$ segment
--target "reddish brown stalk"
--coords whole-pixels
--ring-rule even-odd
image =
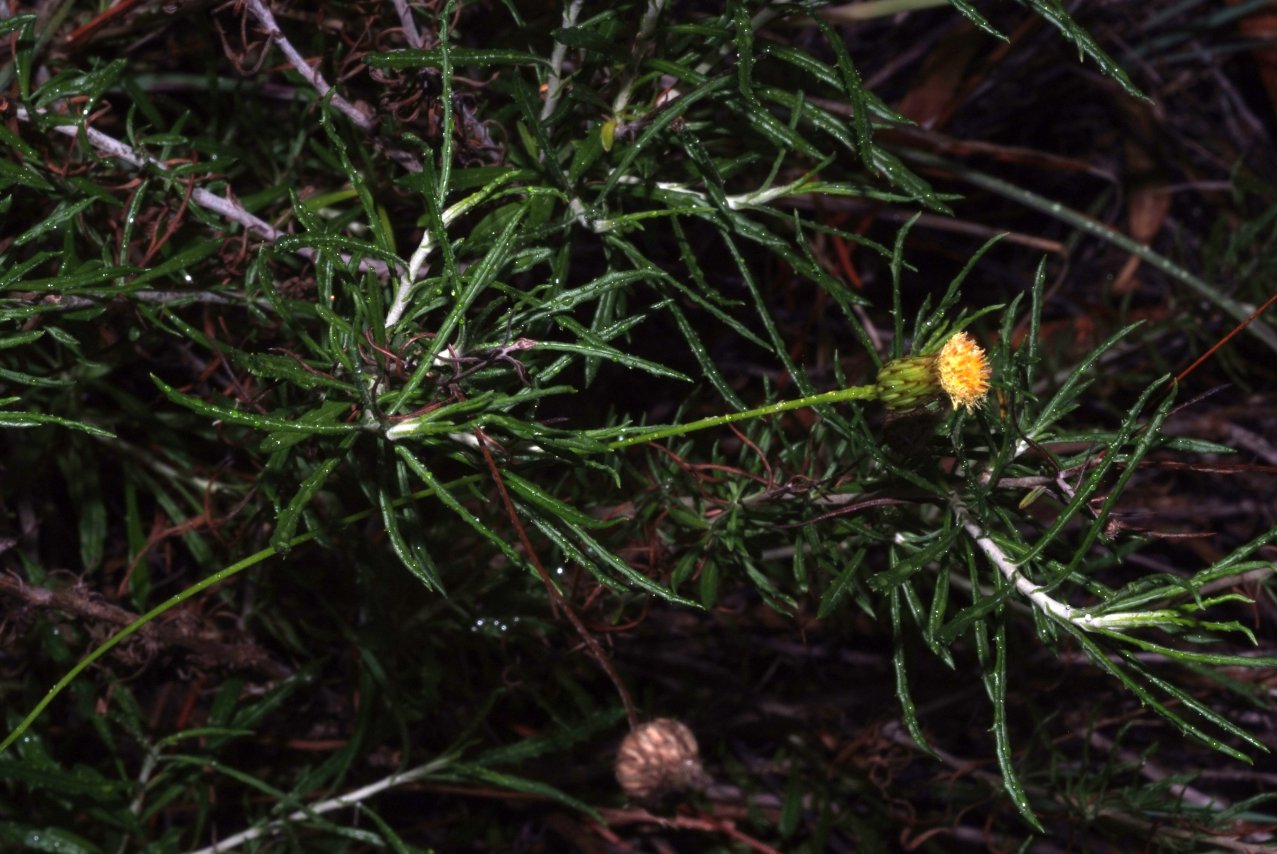
[[[1252,322],[1277,301],[1277,292],[1243,321],[1236,326],[1228,333],[1173,379],[1171,383],[1176,384],[1181,381],[1225,344],[1247,327]]]
[[[716,817],[708,815],[676,815],[667,817],[654,814],[644,809],[605,809],[597,810],[610,826],[629,824],[639,824],[724,835],[760,854],[780,854],[779,850],[772,847],[740,830],[733,819]]]
[[[160,212],[153,224],[150,242],[138,266],[148,266],[163,247],[173,236],[186,220],[186,215],[192,193],[194,189],[194,177],[185,180],[185,191],[178,209],[172,213],[167,223],[163,223],[163,211]],[[165,225],[161,233],[161,224]]]
[[[525,552],[539,575],[552,600],[565,614],[588,650],[613,683],[624,707],[631,729],[635,728],[639,722],[633,702],[627,688],[598,641],[582,622],[566,599],[555,586],[551,577],[540,560],[520,520],[488,445],[491,440],[480,430],[475,430],[478,445],[496,485],[506,512],[518,535]]]

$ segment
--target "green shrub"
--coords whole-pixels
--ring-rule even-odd
[[[562,836],[631,823],[608,762],[627,725],[662,714],[685,718],[699,734],[713,783],[669,831],[819,851],[834,838],[881,846],[911,825],[892,797],[967,804],[1011,837],[1111,821],[1105,833],[1133,841],[1166,812],[1183,824],[1171,843],[1252,815],[1246,802],[1212,817],[1180,777],[1144,786],[1142,765],[1114,746],[1107,766],[1070,759],[1051,739],[1138,701],[1180,733],[1238,761],[1267,749],[1235,710],[1266,707],[1245,669],[1275,664],[1237,646],[1254,640],[1237,583],[1265,568],[1266,530],[1191,572],[1140,559],[1160,541],[1128,532],[1114,510],[1149,466],[1215,458],[1229,448],[1166,429],[1178,402],[1172,372],[1122,358],[1150,340],[1137,321],[1070,363],[1046,346],[1047,266],[1015,288],[972,285],[998,240],[965,249],[957,270],[937,275],[907,245],[918,216],[881,241],[830,212],[899,208],[945,214],[960,195],[933,187],[937,157],[886,140],[906,121],[861,81],[868,68],[815,6],[617,4],[569,5],[340,3],[279,17],[273,42],[256,1],[163,29],[145,18],[65,44],[69,3],[49,18],[9,17],[0,311],[0,423],[6,434],[0,520],[9,606],[1,838],[39,850],[187,850],[212,843],[314,851],[369,847],[514,848],[527,827]],[[786,740],[766,731],[768,645],[806,637],[829,669],[783,676],[838,706],[839,649],[877,660],[851,722],[793,716]],[[953,408],[930,387],[885,410],[875,378],[886,361],[932,353],[963,328],[988,345],[993,393]],[[1055,2],[1025,1],[1127,93],[1140,97],[1123,71]],[[989,740],[958,736],[926,709],[950,669]],[[1255,310],[1143,246],[1146,261],[1230,318]],[[948,788],[933,779],[958,748],[997,764]],[[927,753],[897,791],[872,770],[911,745]],[[1075,716],[1008,699],[1032,686],[1086,702]],[[854,731],[871,734],[881,751],[861,763]],[[972,5],[952,0],[958,12],[995,33]]]

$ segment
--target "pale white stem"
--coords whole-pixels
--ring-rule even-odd
[[[269,8],[260,0],[248,0],[247,6],[250,12],[257,20],[268,36],[284,54],[293,68],[317,90],[321,96],[327,97],[332,88],[319,70],[310,66],[282,32]],[[373,129],[372,119],[334,91],[331,100],[332,105],[364,131],[369,132]]]
[[[741,210],[764,207],[775,199],[799,193],[806,180],[801,180],[778,187],[762,188],[749,192],[725,197],[727,207],[732,210]],[[656,182],[654,186],[660,190],[682,194],[709,202],[709,194],[690,188],[684,184],[673,182]],[[610,229],[613,224],[607,219],[594,222],[595,230],[602,232]],[[620,184],[637,185],[644,182],[635,176],[626,176],[620,179]]]
[[[751,20],[750,25],[751,30],[756,32],[764,26],[782,15],[785,10],[776,8],[776,3],[765,6],[756,13]],[[721,60],[733,51],[735,43],[729,40],[720,47],[717,58]],[[698,74],[705,74],[714,67],[714,60],[708,59],[700,63],[695,70]]]
[[[614,100],[612,108],[612,116],[618,119],[630,100],[643,58],[666,4],[666,0],[649,0],[634,45],[634,58],[627,71],[619,91]]]
[[[137,778],[137,795],[130,805],[129,810],[135,816],[141,815],[146,800],[147,786],[158,764],[159,755],[155,748],[148,749]]]
[[[540,118],[543,123],[549,118],[562,94],[563,85],[562,76],[562,67],[566,57],[567,46],[561,42],[556,42],[550,58],[551,69],[547,81],[547,91]],[[607,228],[601,228],[587,217],[584,205],[578,197],[574,195],[569,200],[569,209],[575,219],[582,227],[601,234]],[[584,0],[572,0],[565,8],[562,22],[564,30],[576,25]],[[542,151],[541,160],[545,158],[547,153]],[[565,188],[570,192],[572,188]]]
[[[853,23],[901,14],[907,12],[944,6],[948,6],[948,0],[864,0],[866,1],[821,8],[815,14],[834,23],[842,24]]]
[[[428,227],[424,232],[420,242],[410,259],[406,270],[399,278],[386,317],[385,326],[388,330],[398,324],[409,306],[411,295],[418,281],[428,269],[427,260],[440,239],[447,239],[445,235],[434,235]],[[443,211],[441,217],[445,228],[489,198],[506,179],[499,179],[478,192],[456,203]]]
[[[1140,625],[1153,625],[1164,621],[1158,612],[1119,612],[1102,615],[1090,615],[1056,600],[1020,572],[1017,566],[974,520],[966,507],[956,495],[950,495],[950,505],[958,521],[989,560],[1035,607],[1059,621],[1070,623],[1088,631],[1103,629],[1125,629]]]
[[[163,479],[173,482],[185,482],[204,494],[224,493],[231,488],[227,484],[193,475],[186,471],[171,466],[154,453],[116,438],[101,436],[95,440],[120,454],[127,455],[130,459],[150,469]]]
[[[216,843],[192,854],[223,854],[251,841],[273,833],[288,824],[307,820],[324,813],[357,805],[375,795],[392,788],[416,781],[431,774],[448,764],[448,760],[440,759],[399,774],[392,775],[384,779],[332,799],[314,804],[305,809],[296,811],[281,819],[247,830]]]
[[[202,304],[242,306],[248,301],[267,309],[271,306],[271,300],[264,298],[256,298],[250,299],[240,292],[185,291],[161,291],[144,290],[128,292],[129,300],[165,304]],[[52,294],[38,300],[39,305],[59,310],[70,310],[102,305],[106,297],[93,298]]]
[[[547,81],[547,90],[540,117],[543,122],[547,120],[554,110],[561,95],[562,79],[562,69],[566,54],[567,47],[564,43],[556,41],[550,59],[550,71]],[[565,7],[562,23],[563,30],[576,26],[584,0],[573,0]]]
[[[322,97],[326,97],[332,92],[331,105],[345,115],[360,129],[372,135],[376,124],[370,116],[335,92],[320,72],[308,64],[279,28],[269,8],[260,0],[248,0],[248,8],[269,37],[285,55],[291,65]],[[411,153],[400,149],[385,149],[387,156],[402,167],[413,172],[422,172],[422,166]]]
[[[135,150],[127,144],[91,127],[67,124],[53,126],[51,130],[76,139],[82,130],[90,144],[101,153],[120,160],[138,169],[149,167],[164,173],[169,169],[163,162]],[[202,188],[196,187],[191,190],[190,197],[192,202],[244,227],[272,242],[282,237],[284,233],[252,214],[232,199],[222,197]],[[383,278],[390,274],[387,265],[380,260],[362,260],[359,269],[370,269]],[[313,248],[303,247],[295,251],[299,255],[313,261],[317,253]],[[31,115],[23,105],[16,108],[16,116],[21,121],[30,121]],[[342,259],[347,262],[351,260],[349,255],[341,254]]]
[[[435,245],[435,240],[429,228],[426,228],[420,243],[410,259],[407,269],[397,282],[394,295],[385,320],[385,328],[390,329],[399,323],[408,307],[412,292],[423,271],[427,269],[426,262]],[[445,211],[443,218],[444,224],[448,225],[450,221]]]
[[[401,28],[404,33],[405,39],[412,48],[419,49],[424,45],[408,3],[404,0],[393,0],[393,5],[399,18]]]
[[[1117,748],[1114,742],[1097,731],[1092,731],[1089,737],[1090,744],[1100,750],[1116,752],[1121,760],[1138,769],[1140,775],[1155,783],[1159,783],[1173,774],[1153,761],[1133,751]],[[1200,809],[1225,810],[1231,806],[1230,801],[1222,796],[1203,792],[1187,784],[1181,783],[1170,783],[1167,791],[1189,804]]]

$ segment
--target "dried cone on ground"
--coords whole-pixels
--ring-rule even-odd
[[[692,732],[686,725],[674,719],[660,718],[643,724],[634,729],[622,742],[616,758],[616,776],[622,788],[630,798],[644,801],[655,800],[667,794],[704,786],[710,781],[701,764],[698,745]]]

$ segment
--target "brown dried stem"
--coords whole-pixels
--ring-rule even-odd
[[[260,672],[272,679],[282,679],[292,674],[288,667],[272,658],[264,649],[252,642],[226,642],[211,636],[207,625],[179,619],[162,623],[150,622],[139,630],[140,639],[149,647],[161,649],[183,649],[193,654],[201,663],[236,670],[247,670]],[[104,624],[113,630],[117,627],[130,625],[138,619],[138,615],[128,610],[101,600],[79,584],[60,590],[30,585],[13,575],[0,575],[0,595],[22,600],[28,607],[57,610],[88,622]]]
[[[537,554],[511,500],[498,467],[488,447],[490,440],[483,432],[477,430],[478,447],[483,455],[496,486],[509,519],[515,528],[525,552],[539,575],[556,607],[561,608],[589,652],[613,683],[624,707],[631,730],[639,725],[638,717],[628,689],[596,638],[588,629],[556,586]]]

